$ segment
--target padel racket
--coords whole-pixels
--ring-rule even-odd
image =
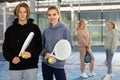
[[[22,51],[23,53],[29,45],[33,38],[34,34],[34,32],[30,32],[28,36],[24,42],[22,47],[20,51],[18,56],[21,56],[22,55]]]
[[[64,60],[68,58],[70,56],[71,52],[71,46],[68,40],[62,39],[63,40],[59,40],[54,47],[53,52],[52,50],[51,56],[52,56],[58,59],[59,60]]]
[[[87,50],[85,57],[84,58],[85,63],[90,63],[91,61],[91,57],[89,53],[88,52]]]

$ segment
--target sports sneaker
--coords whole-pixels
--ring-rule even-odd
[[[97,74],[94,72],[91,73],[89,73],[89,76],[93,76]]]
[[[85,78],[89,77],[88,76],[85,72],[81,74],[81,77]]]
[[[114,74],[110,73],[110,78],[114,77]]]
[[[110,74],[106,74],[103,78],[103,80],[110,80]]]

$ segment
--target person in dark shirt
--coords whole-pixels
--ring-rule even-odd
[[[36,24],[33,23],[34,20],[30,18],[29,19],[30,14],[30,10],[29,6],[25,3],[21,3],[17,5],[14,11],[14,14],[17,18],[14,20],[12,25],[8,27],[5,33],[5,39],[3,43],[3,54],[5,58],[9,63],[9,70],[10,76],[10,80],[37,80],[37,72],[39,55],[42,49],[42,45],[41,32],[39,28]],[[30,32],[34,32],[34,36],[31,42],[25,51],[23,52],[25,56],[24,57],[24,58],[18,56],[23,44]]]

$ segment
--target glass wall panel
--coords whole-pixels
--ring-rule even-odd
[[[102,11],[104,12],[98,11],[72,11],[74,12],[70,11],[61,11],[62,15],[62,21],[66,26],[70,28],[71,32],[71,35],[73,39],[73,41],[76,41],[75,32],[76,34],[76,24],[79,19],[83,19],[83,18],[87,20],[88,22],[87,26],[90,31],[91,35],[92,35],[93,43],[97,43],[100,42],[100,44],[104,42],[107,31],[107,25],[108,21],[112,20],[113,21],[115,22],[118,28],[119,36],[118,34],[119,38],[119,42],[120,40],[120,25],[119,27],[120,23],[120,12],[118,11]],[[41,30],[42,33],[46,28],[47,28],[49,23],[48,22],[47,16],[45,11],[41,12],[37,12],[31,13],[31,16],[30,17],[34,19],[36,24],[38,25]],[[6,11],[6,28],[10,25],[11,25],[15,17],[13,15],[13,11],[9,11],[9,9],[6,9],[7,13]],[[3,35],[4,31],[3,26],[3,14],[2,12],[4,11],[1,11],[2,9],[0,11],[0,31],[1,35],[0,36],[0,40],[3,39]]]
[[[75,34],[76,30],[76,24],[79,18],[77,13],[66,12],[62,12],[62,22],[65,23],[66,26],[69,27],[70,31],[71,29],[71,35],[74,41],[75,40],[76,40]]]
[[[104,42],[105,38],[105,36],[108,30],[107,31],[107,27],[108,21],[114,21],[116,24],[118,28],[119,33],[118,37],[119,35],[119,40],[120,38],[119,34],[120,36],[120,28],[119,30],[120,25],[119,27],[120,23],[119,24],[120,20],[120,13],[118,12],[86,12],[84,13],[79,13],[79,18],[82,19],[83,19],[83,18],[87,20],[88,22],[87,26],[90,31],[90,32],[92,36],[93,42],[96,42],[94,43],[99,42]]]
[[[119,27],[120,23],[118,22],[120,22],[119,17],[120,19],[120,13],[118,12],[102,12],[104,13],[100,12],[86,12],[78,13],[74,13],[74,18],[72,21],[71,12],[62,12],[62,21],[66,26],[70,28],[72,37],[74,42],[75,41],[76,41],[75,33],[76,31],[76,24],[79,19],[83,19],[83,18],[87,20],[88,22],[87,26],[90,31],[91,35],[92,35],[93,43],[97,43],[99,46],[99,42],[101,44],[104,42],[106,34],[108,30],[107,29],[107,25],[108,21],[112,20],[117,24],[119,33],[120,33]],[[42,32],[48,27],[48,23],[47,16],[45,13],[46,12],[42,12],[38,14],[33,14],[36,15],[34,18],[36,22],[39,26]]]
[[[117,12],[104,12],[104,13],[103,17],[106,18],[107,21],[114,21],[116,24],[118,30],[119,42],[120,44],[120,12],[119,11]]]
[[[102,31],[104,26],[103,25],[103,21],[101,12],[88,12],[84,13],[79,13],[80,15],[79,14],[80,19],[86,19],[88,22],[87,26],[90,31],[90,32],[92,36],[93,42],[102,42],[103,34],[103,32]]]
[[[48,26],[48,21],[47,16],[45,12],[40,12],[42,13],[39,13],[37,18],[38,22],[38,26],[40,27],[42,33]]]
[[[16,17],[12,14],[7,14],[6,17],[6,28],[13,24],[13,22],[15,18]]]

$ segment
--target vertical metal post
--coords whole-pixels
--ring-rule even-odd
[[[58,6],[60,9],[61,1],[61,0],[58,0]]]
[[[78,8],[79,6],[78,14],[78,18],[80,21],[80,0],[79,3]]]
[[[75,27],[74,22],[74,8],[72,2],[70,6],[71,6],[71,32],[72,30],[71,34],[73,38],[74,36],[74,30],[73,32],[74,28],[74,25]]]
[[[6,28],[6,7],[4,5],[3,10],[3,31],[5,34]]]
[[[30,7],[31,15],[30,13],[31,19],[32,17],[35,21],[36,23],[37,21],[35,14],[35,0],[30,0]]]
[[[35,12],[35,0],[30,0],[30,8],[31,12]]]
[[[101,11],[101,18],[102,20],[101,25],[102,23],[101,30],[101,42],[103,42],[103,2],[101,2],[101,8],[102,6]]]

